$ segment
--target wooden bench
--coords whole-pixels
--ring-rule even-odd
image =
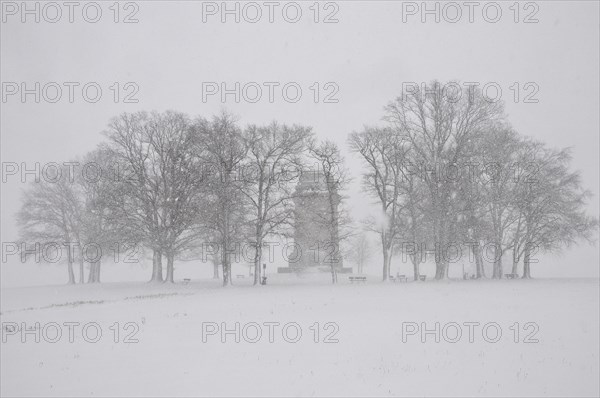
[[[239,279],[244,279],[245,277],[245,275],[238,274],[237,276],[236,274],[236,278]]]
[[[419,275],[419,280],[422,281],[426,281],[426,275]]]
[[[515,273],[507,273],[509,274],[505,274],[505,278],[510,279],[515,279],[519,278],[519,275]]]
[[[366,276],[351,276],[350,275],[349,280],[352,283],[357,282],[366,282],[367,278]]]
[[[406,282],[408,281],[408,277],[406,275],[402,274],[403,275],[398,274],[397,276],[390,275],[389,278],[392,282]]]
[[[191,281],[191,279],[189,278],[184,278],[183,280],[183,284],[186,285],[190,283]]]

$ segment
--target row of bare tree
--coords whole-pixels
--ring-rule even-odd
[[[25,193],[18,221],[24,242],[58,242],[69,248],[67,261],[70,284],[75,282],[74,262],[79,262],[79,281],[84,282],[84,270],[89,262],[88,282],[99,282],[102,259],[109,251],[118,254],[134,247],[144,247],[152,252],[152,282],[173,282],[175,258],[198,258],[202,242],[215,242],[219,248],[212,258],[216,277],[220,263],[224,285],[231,283],[231,258],[241,242],[249,242],[253,248],[254,284],[259,284],[264,244],[267,236],[288,234],[293,225],[295,187],[303,170],[318,171],[324,180],[331,211],[325,211],[321,220],[329,231],[331,242],[337,243],[352,234],[347,213],[341,203],[349,177],[338,147],[332,141],[316,142],[310,127],[277,124],[241,128],[231,114],[223,113],[209,120],[171,112],[123,114],[113,119],[104,133],[108,140],[81,159],[60,170],[63,177],[33,184]],[[501,102],[491,102],[471,85],[462,94],[449,97],[435,80],[423,90],[404,93],[385,108],[384,125],[355,132],[348,137],[349,149],[363,161],[363,189],[375,198],[380,214],[366,221],[367,229],[380,234],[384,281],[389,277],[392,255],[399,253],[410,256],[416,280],[428,252],[435,252],[436,279],[447,278],[450,261],[448,251],[457,246],[467,247],[475,257],[476,278],[485,276],[482,249],[493,245],[493,278],[502,278],[504,254],[511,253],[513,276],[523,259],[522,277],[529,279],[531,252],[554,251],[583,239],[592,240],[599,222],[584,212],[590,193],[582,188],[580,174],[569,170],[570,156],[569,150],[555,150],[515,132],[506,120]],[[369,241],[361,234],[353,244],[359,270],[366,261],[364,249]],[[332,283],[336,283],[335,263],[331,264]],[[73,164],[83,165],[73,173]]]
[[[544,143],[527,138],[514,131],[506,120],[501,102],[491,102],[473,87],[463,88],[464,92],[448,96],[440,82],[434,81],[422,90],[413,90],[392,101],[385,109],[384,126],[366,128],[349,136],[350,149],[364,161],[363,188],[375,198],[382,216],[369,221],[369,228],[379,233],[383,258],[383,280],[388,279],[392,254],[402,252],[409,256],[413,264],[415,281],[419,275],[419,265],[426,257],[426,250],[435,252],[436,280],[447,277],[451,249],[462,245],[473,251],[476,265],[475,278],[485,277],[482,248],[491,246],[493,250],[493,278],[503,278],[503,254],[512,253],[512,275],[517,274],[519,262],[523,259],[522,278],[529,278],[531,252],[555,251],[574,243],[579,239],[591,240],[597,231],[598,220],[585,214],[586,201],[591,194],[582,188],[580,174],[569,170],[571,156],[568,149],[558,150],[548,148]],[[456,81],[452,87],[461,87]]]
[[[123,114],[113,119],[104,133],[108,140],[78,162],[71,162],[59,173],[64,177],[35,183],[25,193],[22,208],[17,217],[23,241],[33,243],[57,242],[69,248],[67,258],[69,282],[75,283],[74,263],[79,261],[79,282],[83,283],[85,263],[90,262],[88,282],[99,282],[101,263],[106,253],[120,253],[140,246],[152,251],[153,265],[151,282],[174,282],[174,262],[176,257],[198,258],[203,242],[215,243],[219,250],[212,252],[216,278],[221,264],[224,285],[231,283],[231,258],[241,242],[250,242],[254,250],[254,284],[260,281],[263,242],[267,236],[288,233],[292,218],[294,189],[299,175],[307,168],[316,166],[326,175],[331,199],[341,186],[343,173],[338,173],[342,162],[337,146],[331,142],[316,143],[310,128],[273,123],[265,126],[250,125],[242,130],[232,115],[224,113],[209,120],[202,118],[192,120],[182,113],[169,111],[164,113],[145,113]],[[336,225],[338,215],[331,213],[322,221],[327,225]],[[337,228],[331,228],[331,234],[337,233]],[[82,165],[73,171],[73,164]],[[166,258],[166,273],[162,268]]]

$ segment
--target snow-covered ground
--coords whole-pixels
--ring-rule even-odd
[[[455,396],[599,396],[599,279],[542,279],[526,280],[382,283],[371,276],[366,284],[350,284],[344,278],[338,286],[330,286],[326,274],[300,280],[293,276],[272,275],[268,286],[252,287],[248,279],[233,280],[237,285],[221,289],[220,282],[209,279],[192,280],[191,284],[158,285],[136,282],[68,286],[62,285],[2,289],[1,395],[6,396],[227,396],[238,395],[261,396],[299,395],[306,396]],[[36,333],[22,334],[19,329],[22,322],[30,327],[40,322],[40,343],[35,343]],[[434,332],[422,336],[418,329],[433,329],[439,324],[439,343]],[[96,343],[96,327],[103,333]],[[234,331],[221,335],[223,327]],[[57,325],[63,334],[58,340]],[[463,334],[457,338],[457,325]],[[503,334],[494,342],[499,329]],[[74,332],[70,343],[69,328]]]

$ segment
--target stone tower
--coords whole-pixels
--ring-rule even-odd
[[[329,195],[323,174],[318,172],[310,171],[301,174],[295,193],[294,202],[295,206],[294,229],[293,237],[294,245],[288,251],[288,267],[279,268],[277,272],[296,272],[310,270],[316,270],[329,272],[332,262],[339,272],[348,272],[343,267],[343,262],[340,254],[338,225],[337,225],[339,198],[336,191],[330,203]]]

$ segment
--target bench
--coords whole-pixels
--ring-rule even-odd
[[[236,278],[239,279],[244,279],[245,277],[245,275],[238,274],[237,276],[236,274]]]
[[[398,274],[397,276],[390,275],[389,278],[389,279],[395,283],[396,282],[406,282],[408,281],[408,277],[407,276],[402,274],[403,275]]]
[[[358,282],[366,282],[367,278],[366,276],[351,276],[350,275],[349,280],[351,283]]]
[[[189,278],[184,278],[183,280],[183,284],[186,285],[190,283],[191,279]]]
[[[426,275],[419,275],[419,280],[422,281],[426,281]]]
[[[516,279],[520,276],[518,274],[514,273],[507,273],[509,274],[505,274],[505,278],[510,279]]]

